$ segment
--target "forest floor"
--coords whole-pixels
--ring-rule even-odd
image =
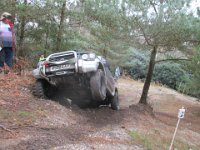
[[[45,149],[56,150],[63,150],[67,149],[74,150],[99,150],[103,149],[110,150],[168,150],[174,131],[177,121],[177,117],[178,109],[184,106],[186,110],[185,118],[181,120],[175,139],[174,148],[182,150],[200,150],[200,104],[196,99],[179,93],[171,89],[161,86],[153,84],[151,85],[148,97],[148,102],[151,107],[138,104],[142,89],[144,83],[127,78],[122,78],[118,81],[120,104],[121,108],[118,112],[104,106],[97,109],[87,108],[82,110],[76,106],[65,103],[65,99],[59,102],[50,100],[38,99],[31,95],[30,88],[34,81],[32,77],[28,75],[20,76],[10,74],[0,76],[0,149],[5,150],[41,150]]]

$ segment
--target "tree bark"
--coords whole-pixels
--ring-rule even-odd
[[[154,68],[155,64],[155,60],[157,51],[157,46],[154,46],[152,51],[151,54],[149,65],[149,66],[146,79],[145,78],[145,82],[144,84],[142,93],[139,103],[147,104],[147,98],[150,85],[152,78]]]
[[[156,64],[161,62],[170,61],[191,61],[191,59],[183,58],[173,58],[171,59],[166,59],[155,61]]]
[[[60,50],[61,45],[62,35],[64,27],[64,22],[66,10],[66,0],[63,2],[61,13],[60,20],[59,28],[57,36],[56,50]]]
[[[17,0],[12,0],[11,2],[12,8],[13,8],[11,12],[12,16],[12,20],[14,32],[15,33],[15,27],[14,29],[16,15],[16,8]],[[14,58],[16,57],[17,51],[17,46],[15,42],[14,52],[15,50],[14,54]],[[14,59],[14,63],[16,63],[15,59]],[[17,34],[15,34],[15,35],[16,35]],[[15,38],[16,40],[16,37]]]
[[[12,16],[13,26],[15,24],[16,10],[16,8],[17,0],[12,0],[12,8],[13,8],[11,12]]]
[[[49,49],[48,38],[49,40],[49,31],[50,33],[49,29],[49,25],[48,23],[46,32],[45,45],[45,49]]]
[[[26,21],[26,14],[25,16],[26,12],[24,12],[23,16],[22,14],[20,29],[19,41],[19,45],[17,46],[19,46],[19,50],[18,55],[21,56],[25,56],[26,55],[23,48],[24,42],[25,29]],[[27,0],[24,0],[24,4],[26,7],[27,3]]]

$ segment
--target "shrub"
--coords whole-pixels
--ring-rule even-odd
[[[176,63],[170,62],[162,62],[164,63],[159,63],[155,65],[155,67],[152,80],[160,83],[169,87],[177,90],[180,86],[180,83],[182,86],[185,85],[186,79],[189,78],[188,73],[183,69],[181,65]],[[141,51],[133,50],[132,54],[126,64],[126,66],[122,69],[125,69],[129,75],[136,79],[144,80],[146,76],[148,67],[149,59],[149,54],[145,51]]]
[[[129,57],[123,68],[127,73],[135,79],[143,79],[145,78],[148,62],[148,53],[145,51],[132,50],[132,54]]]
[[[155,68],[153,76],[153,80],[162,83],[163,85],[167,85],[169,87],[177,90],[180,84],[185,84],[185,79],[188,78],[188,75],[186,71],[182,68],[180,64],[167,62],[168,63],[163,63],[155,65]]]
[[[196,50],[196,54],[193,56],[192,61],[191,61],[187,64],[187,68],[190,73],[191,73],[191,78],[187,81],[187,85],[188,86],[184,87],[186,93],[193,96],[200,98],[200,83],[199,85],[200,81],[200,48],[199,46]]]

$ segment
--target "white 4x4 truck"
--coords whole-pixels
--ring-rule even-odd
[[[32,89],[33,95],[38,97],[45,98],[50,98],[54,95],[56,91],[61,91],[65,94],[67,98],[71,100],[72,102],[81,106],[91,104],[96,107],[100,105],[110,105],[111,103],[111,108],[115,110],[119,110],[118,89],[117,91],[116,83],[109,69],[109,67],[105,59],[101,56],[97,56],[93,53],[82,52],[70,51],[63,51],[65,52],[54,53],[50,55],[43,61],[39,62],[37,68],[33,70],[33,76],[37,79]]]

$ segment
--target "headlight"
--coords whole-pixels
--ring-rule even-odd
[[[96,56],[94,53],[90,53],[89,56],[90,59],[93,60],[97,57]]]
[[[88,54],[83,54],[82,57],[83,60],[88,60],[89,57]]]
[[[96,56],[94,53],[90,53],[88,54],[84,54],[80,57],[84,60],[89,60],[87,61],[93,60],[91,61],[95,60]]]

